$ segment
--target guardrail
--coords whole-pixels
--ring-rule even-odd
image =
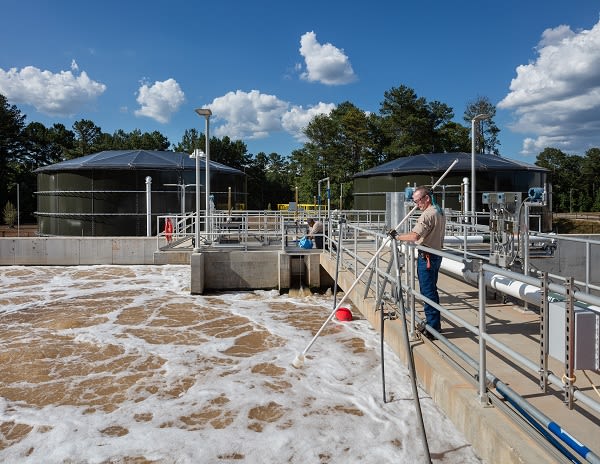
[[[442,252],[424,247],[402,244],[405,259],[402,285],[402,290],[407,296],[406,314],[410,321],[410,336],[416,336],[416,327],[422,320],[416,313],[416,301],[426,302],[439,310],[443,317],[477,337],[479,348],[479,359],[473,359],[450,340],[427,325],[427,330],[446,346],[456,357],[477,371],[478,395],[482,405],[491,400],[489,396],[490,386],[494,386],[509,402],[543,426],[549,441],[556,440],[567,447],[573,452],[589,462],[600,462],[600,458],[573,436],[578,435],[576,430],[571,435],[559,426],[556,421],[541,412],[487,369],[486,357],[490,348],[498,352],[533,376],[539,377],[541,394],[548,394],[547,387],[549,382],[563,391],[567,407],[572,408],[575,400],[588,407],[596,421],[600,424],[600,402],[574,386],[574,311],[579,303],[586,309],[600,316],[600,298],[588,292],[593,287],[588,281],[583,283],[583,289],[578,289],[574,280],[542,272],[532,275],[525,275],[488,264],[486,256],[467,251],[466,241],[458,246],[448,247]],[[486,318],[486,295],[489,288],[507,290],[508,286],[496,285],[497,281],[517,287],[516,295],[531,305],[536,305],[540,313],[540,357],[531,359],[502,342],[487,331]],[[416,282],[415,255],[416,249],[443,256],[443,263],[453,263],[457,277],[465,279],[478,288],[479,325],[475,326],[458,316],[447,308],[432,301],[420,293]],[[342,243],[340,251],[340,266],[358,276],[362,275],[366,295],[378,297],[389,284],[392,294],[397,277],[390,273],[390,261],[377,257],[370,274],[362,271],[387,237],[377,228],[373,229],[347,221],[346,232],[332,239],[331,254]],[[553,299],[564,306],[566,322],[564,329],[565,348],[564,375],[560,378],[548,369],[548,342],[550,334],[548,324],[550,304]],[[600,242],[564,238],[559,239],[585,242],[588,273],[590,268],[591,247],[600,250]],[[451,232],[469,227],[471,232],[482,232],[482,227],[449,222],[448,227]],[[558,278],[563,284],[553,283]],[[535,234],[538,238],[545,235]],[[402,312],[397,306],[395,311]]]
[[[196,222],[196,214],[157,216],[157,250],[182,249],[195,249],[196,226],[200,231],[200,246],[236,246],[246,250],[268,246],[278,246],[283,250],[287,247],[295,245],[300,238],[307,234],[308,228],[306,221],[310,216],[324,223],[323,237],[327,246],[331,236],[336,234],[337,222],[333,217],[346,217],[356,225],[367,225],[372,228],[376,227],[383,231],[385,227],[385,211],[335,211],[331,216],[319,215],[319,211],[235,211],[217,210],[208,216],[202,213]],[[170,230],[166,225],[170,221]]]
[[[600,309],[600,299],[590,292],[598,288],[590,282],[592,256],[600,249],[600,242],[533,232],[528,235],[528,244],[547,240],[580,244],[585,247],[585,262],[586,276],[584,280],[565,279],[557,274],[539,271],[527,264],[530,276],[488,264],[485,254],[470,245],[470,239],[477,235],[490,234],[485,225],[469,223],[459,214],[448,214],[447,231],[457,240],[442,252],[421,247],[407,246],[404,250],[404,268],[402,290],[407,296],[406,313],[410,320],[410,335],[415,336],[416,324],[422,321],[415,310],[417,301],[426,302],[437,308],[446,319],[474,335],[479,346],[479,357],[475,360],[444,336],[431,328],[427,329],[458,359],[470,366],[477,372],[478,394],[481,404],[491,401],[490,386],[494,386],[511,403],[542,423],[548,433],[590,462],[600,462],[595,454],[585,447],[578,447],[571,437],[530,403],[487,369],[486,358],[489,349],[497,351],[533,376],[539,376],[542,394],[546,394],[546,388],[549,383],[564,391],[566,405],[572,407],[575,400],[587,406],[595,415],[596,420],[600,422],[600,402],[578,389],[573,385],[573,345],[566,344],[565,376],[558,377],[548,369],[548,346],[540,343],[540,357],[531,359],[502,342],[486,330],[486,295],[489,288],[506,293],[508,286],[501,286],[497,281],[508,282],[520,289],[516,294],[523,302],[537,307],[542,317],[548,317],[550,299],[559,299],[571,321],[576,304],[583,304],[596,314]],[[377,257],[369,274],[361,273],[386,238],[386,213],[382,211],[337,211],[328,216],[318,217],[317,212],[304,211],[215,211],[210,216],[201,215],[197,222],[194,214],[169,217],[173,224],[171,239],[168,243],[164,228],[167,216],[158,217],[157,248],[194,248],[195,227],[200,227],[202,246],[213,247],[234,245],[248,251],[255,247],[272,246],[283,250],[294,245],[307,232],[306,218],[316,217],[324,223],[325,252],[333,254],[340,247],[340,264],[342,268],[352,271],[355,277],[361,274],[366,294],[382,295],[386,287],[395,281],[396,277],[390,274],[389,260]],[[445,307],[429,300],[418,291],[413,255],[417,249],[440,255],[448,268],[445,272],[452,272],[478,288],[479,326],[472,325]],[[574,340],[573,324],[567,323],[564,329],[565,340]],[[548,341],[549,331],[547,323],[542,321],[540,339]],[[560,278],[561,284],[553,283]]]

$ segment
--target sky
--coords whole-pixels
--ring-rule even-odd
[[[305,142],[301,131],[312,118],[348,101],[367,112],[378,113],[385,92],[403,85],[413,89],[419,97],[448,104],[454,111],[455,121],[470,127],[462,118],[468,104],[483,96],[496,106],[501,156],[531,163],[544,147],[558,148],[570,154],[582,155],[590,148],[600,146],[600,4],[595,0],[467,1],[389,2],[305,1],[301,2],[226,0],[216,2],[173,0],[78,2],[71,0],[3,0],[0,6],[3,26],[0,30],[0,91],[27,116],[26,122],[61,123],[70,129],[75,121],[89,118],[107,134],[120,130],[160,131],[173,144],[179,143],[186,129],[205,130],[205,120],[194,112],[195,108],[211,108],[210,135],[244,141],[250,154],[276,152],[285,157]]]
[[[0,271],[0,398],[1,462],[27,464],[146,462],[166,464],[229,463],[294,464],[317,463],[337,464],[423,462],[425,454],[407,369],[386,345],[385,350],[386,402],[383,397],[379,335],[356,310],[352,322],[331,321],[307,353],[304,365],[297,369],[292,364],[334,308],[332,295],[279,295],[278,291],[237,292],[214,295],[190,295],[190,266],[1,266]],[[475,464],[480,462],[472,448],[426,392],[418,390],[431,461],[441,464]]]

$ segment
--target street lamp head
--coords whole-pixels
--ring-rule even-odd
[[[212,115],[212,113],[210,109],[206,108],[198,108],[194,110],[198,115],[208,117]]]

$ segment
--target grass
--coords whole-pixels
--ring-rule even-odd
[[[553,222],[553,231],[559,234],[600,234],[600,221],[593,221],[576,219],[560,218],[555,218]]]

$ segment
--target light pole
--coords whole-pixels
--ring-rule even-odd
[[[490,118],[490,114],[477,114],[472,120],[472,146],[471,169],[471,209],[472,215],[471,222],[475,224],[475,218],[476,206],[475,201],[476,193],[476,176],[475,163],[476,133],[475,128],[477,122]]]
[[[194,111],[199,115],[205,117],[206,124],[205,129],[205,194],[206,224],[206,229],[207,237],[210,238],[209,221],[209,208],[210,182],[209,164],[210,160],[209,135],[209,119],[212,114],[211,109],[199,108]],[[194,252],[200,252],[199,243],[200,234],[199,232],[200,202],[200,163],[199,156],[196,156],[196,209],[195,245]]]

